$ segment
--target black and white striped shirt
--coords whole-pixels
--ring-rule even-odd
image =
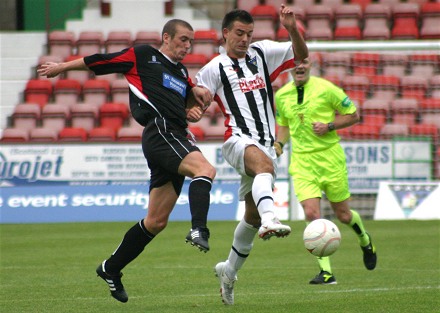
[[[208,88],[214,96],[226,118],[226,124],[225,141],[233,134],[240,134],[250,136],[265,147],[272,146],[275,138],[275,116],[273,100],[273,93],[271,84],[281,72],[294,67],[294,58],[291,41],[281,43],[267,40],[263,40],[251,44],[244,59],[235,59],[228,57],[223,48],[220,54],[203,67],[196,76],[197,84]]]

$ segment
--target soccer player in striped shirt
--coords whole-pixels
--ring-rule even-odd
[[[291,139],[291,159],[289,170],[294,179],[294,188],[296,195],[304,210],[307,223],[320,218],[320,200],[324,191],[337,218],[343,223],[349,226],[357,235],[363,254],[364,265],[369,270],[374,270],[377,260],[375,245],[372,244],[370,235],[366,232],[360,215],[354,210],[350,210],[349,203],[350,194],[349,189],[345,155],[342,147],[339,143],[340,138],[335,130],[348,127],[358,122],[359,118],[356,107],[343,90],[326,80],[318,77],[310,76],[311,63],[309,59],[305,59],[302,63],[292,71],[294,81],[287,84],[278,90],[275,97],[277,108],[277,122],[279,126],[275,147],[278,155],[282,155],[283,145]],[[321,257],[317,259],[321,271],[311,280],[309,284],[337,284],[332,271],[329,257]]]
[[[244,217],[237,226],[229,256],[227,260],[216,265],[215,270],[220,281],[222,301],[229,306],[235,302],[233,290],[237,272],[243,265],[251,250],[256,233],[264,240],[274,237],[285,237],[291,233],[290,227],[281,223],[274,212],[273,185],[276,174],[276,154],[273,146],[275,138],[275,116],[273,100],[273,92],[271,84],[281,72],[293,68],[296,62],[300,62],[308,56],[308,49],[298,30],[295,17],[291,9],[281,5],[280,10],[280,21],[290,34],[291,42],[277,42],[265,40],[252,43],[254,24],[252,16],[244,10],[234,10],[226,14],[222,23],[222,34],[226,44],[221,49],[221,53],[202,68],[196,76],[197,84],[210,90],[226,118],[225,142],[222,148],[223,157],[241,176],[241,184],[239,190],[239,198],[245,201],[245,212]]]

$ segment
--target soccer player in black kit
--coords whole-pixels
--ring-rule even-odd
[[[205,252],[209,250],[207,220],[212,182],[216,174],[216,170],[205,158],[193,141],[187,137],[187,119],[192,120],[200,119],[204,108],[208,106],[212,100],[209,90],[199,87],[195,87],[188,75],[187,69],[180,63],[189,51],[194,35],[193,27],[183,20],[173,19],[165,24],[162,33],[162,43],[159,50],[147,45],[141,45],[125,49],[120,52],[105,54],[96,54],[68,62],[60,63],[47,62],[37,70],[40,76],[54,77],[63,72],[71,70],[91,70],[97,75],[113,73],[122,73],[128,81],[131,113],[136,121],[145,127],[142,136],[142,146],[151,174],[147,216],[127,231],[121,243],[113,254],[99,265],[96,272],[108,284],[112,296],[122,302],[128,302],[128,296],[121,281],[121,270],[141,253],[144,249],[166,226],[170,215],[180,194],[185,176],[192,178],[189,188],[189,202],[192,219],[192,227],[185,240]]]

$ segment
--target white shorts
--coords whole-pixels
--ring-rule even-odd
[[[239,190],[239,199],[243,202],[245,195],[251,191],[254,178],[247,175],[245,171],[244,154],[246,147],[250,145],[254,145],[260,149],[266,155],[272,160],[274,169],[274,179],[275,181],[277,170],[277,159],[275,149],[272,147],[265,147],[263,146],[253,139],[247,136],[243,135],[233,135],[222,145],[222,152],[223,156],[228,163],[241,175],[241,182]]]

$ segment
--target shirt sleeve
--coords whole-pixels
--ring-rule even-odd
[[[135,54],[133,46],[132,48],[128,48],[118,52],[106,54],[96,54],[84,57],[84,61],[91,71],[92,71],[97,75],[103,75],[113,73],[121,73],[123,74],[129,72],[133,67],[135,63]]]
[[[275,79],[280,73],[290,69],[294,68],[294,55],[291,42],[279,42],[268,40],[263,40],[252,43],[251,46],[257,47],[261,49],[265,56],[268,69],[271,78]]]
[[[342,115],[346,115],[354,113],[357,109],[353,102],[342,89],[336,86],[332,86],[331,91],[329,97],[331,98],[329,99],[333,106],[335,110],[336,110]]]
[[[217,93],[217,89],[219,84],[220,75],[218,71],[218,63],[214,59],[203,67],[202,68],[196,75],[197,86],[201,86],[206,88],[212,93],[210,94],[214,95]]]

